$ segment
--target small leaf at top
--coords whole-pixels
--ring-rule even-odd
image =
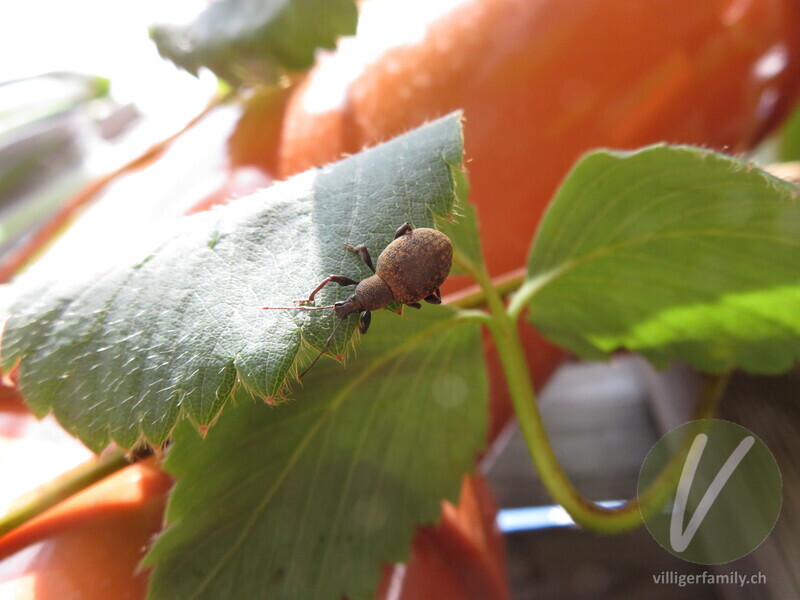
[[[209,5],[192,23],[182,26],[156,25],[151,28],[151,35],[161,55],[187,71],[196,75],[201,67],[207,67],[218,76],[235,85],[274,82],[283,71],[308,69],[313,63],[315,50],[320,47],[333,48],[338,36],[354,34],[358,15],[354,0],[217,0]]]
[[[439,519],[442,498],[457,499],[462,475],[472,470],[476,454],[484,445],[486,430],[486,383],[479,326],[459,320],[452,308],[431,306],[399,316],[386,312],[377,315],[359,350],[359,360],[345,369],[327,358],[310,371],[296,401],[275,409],[242,398],[203,439],[187,425],[178,428],[165,466],[178,480],[167,507],[167,527],[145,560],[156,567],[150,578],[150,600],[185,598],[222,600],[248,598],[336,600],[373,598],[383,565],[406,560],[415,526]]]
[[[800,358],[800,201],[797,188],[742,161],[697,148],[660,145],[633,152],[600,151],[586,156],[572,171],[557,194],[539,230],[528,262],[529,281],[520,293],[528,299],[529,317],[539,330],[554,341],[587,358],[600,358],[621,347],[639,352],[661,367],[676,358],[713,373],[736,367],[754,372],[771,373],[785,370]]]
[[[262,306],[291,306],[332,272],[359,280],[372,275],[357,255],[344,250],[344,244],[366,244],[376,258],[401,223],[408,222],[417,227],[433,225],[434,216],[451,213],[455,197],[451,166],[460,162],[462,149],[459,115],[455,114],[431,123],[387,143],[324,168],[308,172],[222,208],[177,220],[146,250],[134,252],[130,261],[96,268],[81,280],[51,281],[32,274],[16,283],[18,291],[3,337],[2,360],[6,372],[19,362],[19,386],[29,406],[40,416],[52,410],[62,425],[96,451],[112,440],[129,449],[142,438],[152,443],[164,442],[182,412],[199,425],[211,425],[238,382],[261,397],[278,396],[297,361],[303,347],[321,348],[338,320],[331,311],[262,310]],[[318,306],[345,299],[353,290],[329,284],[317,297]],[[356,324],[352,318],[339,330],[330,352],[341,353]]]

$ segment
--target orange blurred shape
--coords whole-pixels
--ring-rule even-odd
[[[406,565],[386,569],[377,597],[383,600],[507,600],[509,592],[506,580],[503,541],[496,523],[497,508],[488,485],[481,475],[464,478],[458,505],[444,502],[441,522],[437,526],[419,528],[413,542],[411,555]]]
[[[0,539],[0,598],[7,600],[106,600],[110,599],[133,600],[144,598],[147,584],[147,573],[135,571],[148,547],[152,536],[160,530],[167,493],[172,484],[172,479],[154,466],[152,459],[125,469],[82,492]]]
[[[583,153],[598,147],[631,148],[658,142],[691,143],[737,152],[752,146],[793,106],[800,81],[800,3],[792,0],[468,0],[456,2],[406,2],[374,0],[364,3],[357,37],[341,41],[338,50],[325,56],[289,100],[285,110],[278,174],[283,177],[336,159],[388,139],[450,111],[463,109],[466,156],[471,201],[477,208],[481,238],[490,274],[499,277],[523,266],[541,215],[568,170]],[[519,327],[536,384],[542,384],[564,355],[524,324]],[[491,384],[492,438],[511,413],[496,350],[485,341]],[[442,288],[448,294],[469,284],[465,278],[450,278]]]
[[[596,147],[632,148],[662,141],[698,144],[738,152],[758,142],[795,102],[800,70],[800,4],[792,0],[480,0],[444,3],[373,2],[365,2],[357,38],[341,43],[338,51],[324,57],[287,105],[279,173],[286,176],[358,151],[458,108],[465,111],[465,138],[472,202],[478,206],[481,232],[490,272],[496,276],[523,265],[540,216],[562,178],[580,155]],[[435,6],[455,5],[441,16]]]

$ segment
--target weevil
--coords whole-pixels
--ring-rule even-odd
[[[313,290],[307,299],[295,301],[299,306],[289,307],[263,307],[269,309],[322,310],[333,309],[336,315],[343,321],[352,314],[360,313],[358,329],[363,334],[367,333],[371,320],[371,312],[385,307],[395,301],[417,309],[421,308],[420,300],[436,305],[441,303],[440,287],[449,274],[452,265],[453,249],[450,239],[438,230],[427,228],[413,228],[409,223],[405,223],[395,231],[394,240],[380,253],[375,266],[366,245],[353,246],[345,244],[345,250],[359,254],[374,275],[360,281],[341,275],[330,275]],[[354,293],[344,300],[328,306],[304,306],[313,302],[316,294],[331,282],[343,286],[356,285]],[[305,374],[327,348],[336,332],[336,327],[328,339],[322,351],[300,376]]]

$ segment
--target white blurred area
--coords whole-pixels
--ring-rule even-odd
[[[350,83],[359,77],[364,69],[389,49],[397,45],[416,43],[423,39],[429,24],[468,0],[368,0],[360,3],[359,20],[355,36],[340,39],[336,53],[326,53],[307,91],[303,96],[304,109],[310,113],[323,113],[342,105]]]
[[[155,22],[179,23],[189,20],[207,4],[206,0],[181,0],[174,2],[159,2],[155,0],[140,0],[136,2],[110,2],[106,0],[27,0],[23,2],[0,2],[0,82],[24,78],[55,71],[70,71],[105,77],[111,81],[111,95],[122,104],[134,103],[141,113],[165,119],[180,119],[200,111],[216,88],[216,81],[210,73],[205,73],[199,79],[179,69],[160,57],[153,42],[149,38],[148,27]]]
[[[98,0],[30,0],[13,7],[0,1],[0,82],[55,72],[75,72],[108,78],[114,107],[133,107],[140,116],[125,124],[124,135],[101,139],[91,131],[86,137],[78,181],[70,181],[70,189],[59,198],[69,197],[86,183],[131,161],[153,144],[170,136],[203,110],[218,88],[216,78],[206,70],[198,79],[161,58],[147,31],[153,23],[179,24],[193,20],[209,0],[117,2]],[[169,153],[147,169],[148,177],[122,177],[106,188],[34,265],[38,276],[65,281],[100,262],[119,263],[141,246],[146,231],[156,223],[177,216],[224,182],[227,154],[219,143],[235,125],[239,112],[227,105],[205,117],[200,124],[174,142]],[[358,36],[342,39],[337,54],[326,53],[330,57],[314,84],[321,88],[308,95],[320,101],[320,110],[340,102],[347,82],[390,46],[424,37],[427,25],[465,0],[368,0],[360,3]],[[0,205],[0,239],[7,222]],[[44,95],[44,88],[30,85],[31,95]],[[33,201],[21,197],[18,204],[30,206]],[[56,207],[58,198],[42,208]],[[199,151],[178,151],[188,147]]]
[[[36,155],[36,147],[29,152],[40,164],[31,176],[37,183],[19,194],[0,194],[0,239],[4,253],[18,234],[33,231],[63,202],[95,177],[111,172],[142,154],[146,149],[177,132],[204,109],[219,88],[215,76],[206,70],[197,78],[161,58],[148,33],[153,23],[179,24],[193,19],[207,4],[206,0],[115,2],[99,0],[28,0],[18,3],[0,2],[0,83],[25,79],[25,84],[5,87],[0,102],[0,125],[9,124],[9,111],[28,105],[24,120],[32,117],[33,122],[0,138],[0,151],[13,161],[16,148],[63,127],[72,141],[58,139],[59,143],[72,144],[80,156],[79,161],[65,165],[59,172],[45,168],[54,160],[49,154]],[[52,262],[61,277],[98,254],[98,246],[123,250],[127,245],[122,237],[123,230],[133,236],[164,211],[162,198],[208,184],[206,174],[218,174],[217,163],[225,157],[214,156],[198,166],[199,172],[187,181],[186,167],[167,160],[159,162],[160,182],[157,193],[151,187],[134,180],[107,201],[96,202],[51,246],[43,263]],[[36,122],[37,106],[53,107],[64,87],[58,78],[32,78],[52,72],[73,73],[106,78],[110,84],[110,98],[83,104],[78,111],[71,111],[59,121],[45,117],[40,127]],[[230,128],[231,116],[223,111],[218,126]],[[112,121],[118,133],[108,136],[100,128]]]

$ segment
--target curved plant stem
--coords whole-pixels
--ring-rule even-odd
[[[577,524],[605,533],[616,533],[639,527],[643,522],[642,515],[659,510],[671,492],[673,483],[680,474],[680,463],[674,460],[669,463],[648,489],[639,496],[618,507],[609,508],[601,506],[581,495],[571,482],[558,461],[549,440],[540,414],[514,317],[518,316],[522,305],[513,302],[507,311],[499,292],[494,287],[485,269],[466,263],[465,267],[483,289],[492,317],[487,323],[495,342],[519,424],[533,461],[544,485],[555,502],[563,506]],[[708,378],[698,405],[697,418],[706,418],[712,416],[727,381],[727,376]]]
[[[4,508],[0,514],[0,537],[43,513],[57,504],[127,466],[152,454],[152,450],[148,448],[130,455],[118,447],[114,447],[101,455],[91,459],[17,498]]]
[[[475,308],[487,305],[487,294],[481,286],[475,285],[447,295],[445,302],[448,305],[460,308]],[[514,270],[492,279],[492,285],[501,297],[505,297],[519,289],[524,281],[526,269],[523,267]]]
[[[527,305],[529,300],[549,281],[549,278],[538,278],[530,280],[524,281],[509,303],[507,313],[514,322],[519,318],[522,312]]]

